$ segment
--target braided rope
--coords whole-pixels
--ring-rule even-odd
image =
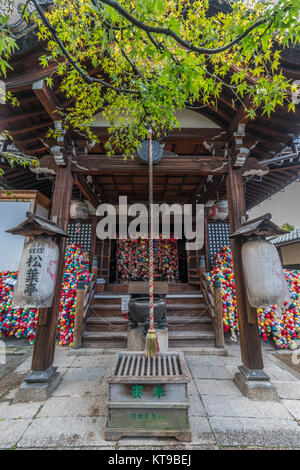
[[[153,130],[149,129],[149,212],[149,273],[149,303],[150,313],[149,317],[150,321],[150,330],[154,330],[154,268],[154,262],[153,239],[153,164],[152,141],[152,131]]]

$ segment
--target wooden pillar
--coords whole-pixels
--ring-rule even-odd
[[[214,281],[213,285],[214,289],[214,321],[216,340],[216,347],[223,348],[225,344],[224,337],[223,313],[222,306],[222,300],[221,283],[218,276],[216,274],[214,277]]]
[[[74,321],[73,344],[73,348],[77,349],[81,347],[81,338],[83,322],[84,302],[85,293],[84,278],[80,278],[79,281],[77,288],[76,299],[75,317]]]
[[[43,371],[47,369],[53,364],[54,358],[57,330],[57,324],[60,301],[61,290],[64,267],[64,260],[66,241],[66,237],[60,237],[57,242],[59,247],[60,256],[57,271],[57,277],[52,306],[45,312],[39,316],[36,333],[32,362],[32,371]],[[52,202],[51,217],[57,224],[58,227],[66,231],[68,226],[69,218],[70,205],[72,193],[73,183],[71,171],[71,162],[68,158],[66,167],[58,166],[56,176],[55,185]]]
[[[261,345],[258,329],[256,309],[252,308],[249,303],[247,298],[245,282],[243,274],[241,252],[242,242],[239,238],[232,240],[232,252],[236,291],[237,305],[240,339],[241,354],[243,365],[248,369],[258,370],[263,369],[263,363]],[[232,232],[236,231],[242,223],[242,217],[246,216],[246,211],[243,180],[241,171],[232,169],[230,165],[226,183],[228,203],[229,207],[229,219]]]

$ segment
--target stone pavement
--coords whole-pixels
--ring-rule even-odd
[[[63,377],[61,383],[47,401],[22,404],[13,402],[17,387],[30,369],[31,359],[28,348],[23,345],[19,349],[13,342],[8,357],[10,361],[19,358],[13,365],[0,366],[0,448],[19,449],[74,449],[78,448],[97,449],[209,449],[232,448],[300,448],[300,376],[279,360],[273,349],[264,345],[264,355],[265,369],[270,376],[277,389],[280,398],[279,402],[265,402],[251,401],[242,395],[231,380],[241,363],[239,345],[228,345],[228,356],[196,355],[185,355],[192,377],[189,387],[190,405],[190,418],[193,436],[192,443],[182,443],[173,439],[149,438],[123,438],[117,442],[104,441],[103,434],[106,418],[107,385],[105,380],[114,359],[114,353],[97,349],[74,350],[57,346],[55,363]],[[1,387],[1,382],[7,385]]]

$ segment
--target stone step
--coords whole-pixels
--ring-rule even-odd
[[[113,316],[102,318],[96,316],[88,317],[85,327],[85,331],[112,331],[110,332],[127,331],[128,329],[128,324],[129,324],[128,320],[122,317],[118,316]]]
[[[127,348],[127,332],[98,331],[97,332],[89,331],[85,331],[82,336],[82,347],[116,348]]]

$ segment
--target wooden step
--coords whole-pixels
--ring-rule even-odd
[[[106,284],[104,288],[104,292],[121,292],[126,294],[128,291],[128,285],[124,284],[125,285],[117,284]]]
[[[107,317],[111,316],[116,316],[121,315],[121,304],[117,304],[113,303],[113,304],[98,303],[100,299],[97,299],[97,303],[92,304],[92,308],[90,308],[90,312],[91,316],[95,316],[95,312],[100,314],[98,315]]]
[[[128,320],[123,318],[119,316],[113,316],[102,318],[95,316],[90,316],[87,320],[85,327],[85,331],[110,331],[114,332],[123,331],[128,331],[128,324],[129,324]]]
[[[167,305],[172,304],[202,304],[203,302],[203,295],[201,294],[190,294],[184,293],[186,294],[168,294],[166,298],[166,303]]]
[[[84,331],[82,338],[82,347],[117,348],[127,348],[127,332],[117,332],[107,331],[103,332],[103,331],[99,332],[89,331]]]
[[[122,296],[120,295],[114,295],[116,296],[110,295],[104,296],[101,294],[95,294],[93,300],[92,304],[103,304],[108,305],[112,304],[116,305],[121,306],[122,298]]]
[[[174,298],[203,298],[203,294],[200,292],[183,292],[179,291],[175,293],[172,293],[174,292],[167,294],[167,298],[173,299]]]
[[[200,346],[198,347],[205,346],[203,347],[211,346],[215,346],[215,335],[213,331],[169,331],[169,348],[176,347],[187,347],[187,346],[191,347]]]
[[[167,317],[172,316],[176,316],[180,315],[181,317],[199,315],[206,312],[207,308],[205,304],[201,303],[201,304],[176,303],[168,304],[167,302],[166,309],[166,313]]]
[[[199,291],[199,286],[192,285],[187,283],[177,283],[175,284],[170,284],[169,287],[169,292],[178,291],[195,291],[195,290]]]
[[[209,317],[202,315],[204,316],[196,316],[186,317],[172,316],[167,318],[167,323],[169,331],[213,331],[212,323]]]

